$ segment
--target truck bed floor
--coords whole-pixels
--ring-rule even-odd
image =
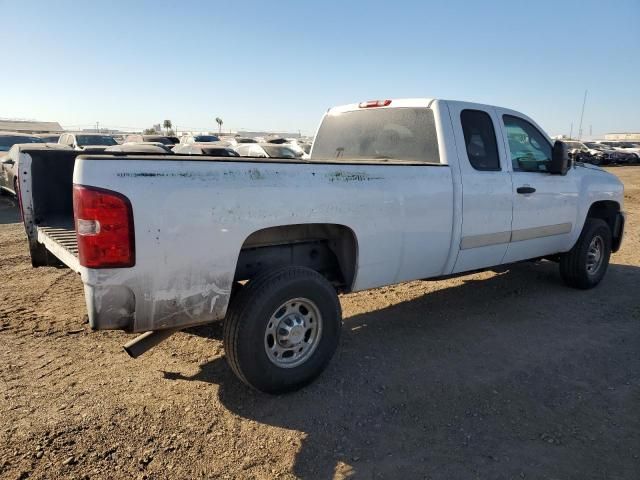
[[[55,219],[37,227],[38,233],[38,241],[44,245],[52,253],[71,268],[75,271],[79,267],[77,237],[72,219]]]

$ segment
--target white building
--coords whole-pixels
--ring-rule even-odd
[[[620,133],[609,133],[604,135],[605,140],[619,140],[636,141],[640,141],[640,133],[622,132]]]

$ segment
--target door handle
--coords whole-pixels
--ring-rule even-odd
[[[520,194],[530,194],[535,192],[537,190],[533,187],[527,186],[522,186],[517,188],[517,193]]]

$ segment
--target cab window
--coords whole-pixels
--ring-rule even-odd
[[[474,169],[482,171],[500,171],[500,163],[495,132],[491,117],[485,111],[475,110],[463,110],[461,113],[461,124],[464,136],[467,155],[470,163]]]
[[[548,165],[551,160],[552,154],[552,146],[542,133],[535,127],[527,121],[521,118],[509,115],[503,115],[503,121],[508,140],[510,154],[514,172],[536,172],[543,173],[548,172]]]

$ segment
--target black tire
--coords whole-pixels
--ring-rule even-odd
[[[611,252],[612,234],[609,226],[604,220],[593,218],[587,218],[581,234],[573,248],[568,252],[562,255],[560,259],[560,273],[565,283],[569,286],[580,289],[589,289],[598,285],[604,276],[608,267]],[[600,243],[600,250],[599,261],[594,265],[594,244]]]
[[[224,344],[227,360],[232,370],[245,384],[260,391],[273,394],[293,391],[301,388],[315,379],[325,368],[334,354],[338,344],[342,321],[340,304],[335,289],[325,278],[315,271],[304,267],[283,267],[262,273],[245,285],[233,298],[224,321]],[[281,320],[273,320],[283,305],[298,300],[309,301],[317,310],[320,317],[316,319],[316,327],[320,332],[310,352],[302,364],[286,367],[277,365],[278,358],[271,359],[267,350],[269,327]],[[307,331],[304,336],[306,342]]]

